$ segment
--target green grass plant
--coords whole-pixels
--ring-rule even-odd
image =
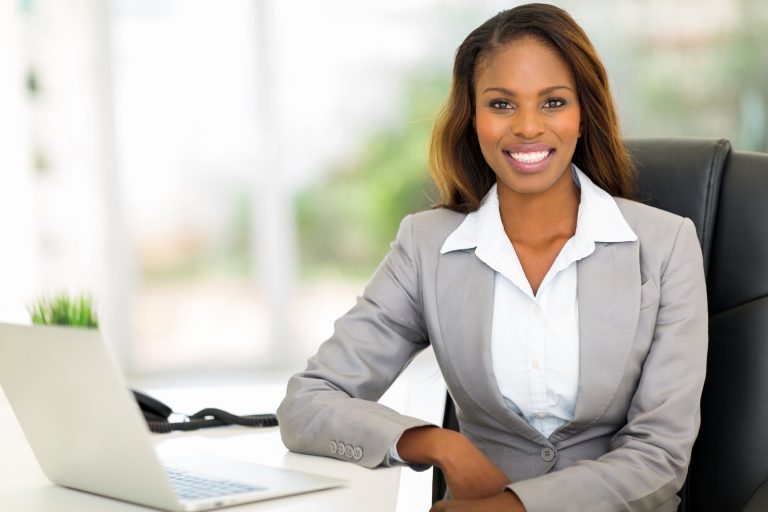
[[[81,295],[71,296],[65,292],[60,292],[48,297],[41,297],[27,308],[31,316],[32,323],[39,325],[58,325],[88,328],[98,328],[98,320],[93,299],[90,295]]]

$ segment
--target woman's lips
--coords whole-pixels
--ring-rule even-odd
[[[523,173],[534,173],[539,172],[545,169],[549,163],[555,150],[548,146],[537,145],[523,148],[517,147],[511,147],[503,151],[505,157],[516,170]]]

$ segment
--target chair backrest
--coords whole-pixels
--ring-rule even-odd
[[[680,512],[706,512],[710,510],[741,511],[768,477],[768,155],[733,151],[728,141],[692,139],[642,139],[626,141],[638,172],[638,201],[691,218],[695,224],[702,248],[707,279],[710,317],[710,335],[707,377],[702,400],[702,424],[692,457],[688,479],[681,493]],[[459,428],[452,400],[447,396],[444,426],[455,430]],[[433,478],[433,500],[440,499],[445,491],[445,482],[437,469]]]
[[[705,512],[709,510],[742,511],[760,486],[768,480],[768,331],[768,155],[733,151],[726,140],[654,140],[650,139],[629,142],[638,171],[640,201],[692,218],[696,225],[703,251],[707,278],[710,319],[707,375],[702,401],[702,425],[694,449],[680,512]]]
[[[756,490],[768,480],[768,155],[733,151],[729,155],[724,169],[710,254],[708,278],[708,294],[710,317],[709,335],[708,372],[702,399],[702,427],[695,446],[689,474],[689,512],[716,510],[742,511]],[[757,510],[768,510],[767,504]]]
[[[679,139],[642,139],[625,141],[637,171],[637,200],[644,203],[691,219],[696,227],[704,258],[705,270],[708,270],[723,171],[725,163],[731,149],[729,141],[722,140]]]

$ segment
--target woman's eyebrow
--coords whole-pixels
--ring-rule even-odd
[[[516,92],[511,90],[504,87],[490,87],[483,90],[482,93],[491,92],[499,92],[506,95],[513,97],[517,96]],[[544,96],[550,94],[555,91],[561,89],[566,89],[572,92],[574,91],[571,87],[564,85],[555,85],[541,90],[538,94],[540,96]]]

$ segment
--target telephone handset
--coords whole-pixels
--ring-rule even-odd
[[[136,390],[132,390],[150,430],[157,433],[167,433],[173,431],[183,431],[230,425],[238,425],[254,427],[270,427],[279,425],[275,414],[261,414],[242,416],[238,416],[216,408],[207,408],[189,416],[181,415],[186,417],[186,421],[169,421],[170,416],[175,413],[170,407],[154,398]]]

